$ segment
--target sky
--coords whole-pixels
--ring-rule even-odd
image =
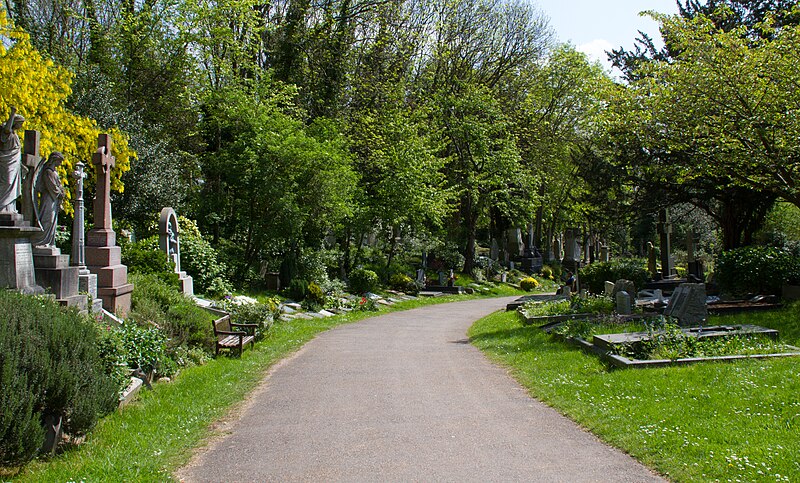
[[[632,49],[639,30],[646,32],[655,40],[660,40],[657,23],[648,17],[640,17],[638,13],[645,10],[653,10],[661,13],[676,14],[678,10],[675,0],[532,0],[550,19],[550,23],[560,41],[569,42],[579,50],[585,53],[593,60],[599,60],[608,69],[611,69],[604,52],[623,46],[627,49]]]

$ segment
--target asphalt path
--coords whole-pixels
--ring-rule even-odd
[[[487,361],[481,352],[468,343],[466,331],[474,321],[504,307],[510,298],[465,301],[391,313],[322,333],[291,358],[273,368],[243,408],[220,430],[221,434],[175,475],[185,482],[314,481],[450,481],[642,482],[663,480],[629,456],[606,445],[552,409],[530,397],[503,369]]]

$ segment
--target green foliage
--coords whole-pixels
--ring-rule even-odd
[[[554,300],[541,302],[533,301],[527,303],[522,306],[521,310],[524,315],[528,317],[561,315],[576,314],[611,314],[614,309],[614,303],[609,297],[603,296],[593,296],[581,297],[576,295],[568,299]]]
[[[394,273],[389,279],[389,286],[394,290],[412,294],[418,292],[418,289],[413,279],[407,275],[403,273]]]
[[[194,303],[191,299],[180,292],[173,286],[167,284],[154,275],[131,275],[131,281],[134,285],[131,309],[129,320],[142,325],[154,325],[162,329],[168,338],[170,351],[174,351],[181,346],[196,347],[211,352],[214,348],[214,339],[212,325],[212,316]]]
[[[325,304],[325,294],[322,289],[318,284],[314,282],[310,282],[307,287],[306,300],[309,304],[313,305],[318,310],[322,308]]]
[[[780,294],[782,285],[789,280],[800,280],[800,258],[784,250],[769,247],[749,246],[727,251],[719,255],[716,261],[716,274],[720,290],[728,294],[741,295],[750,293],[765,294]]]
[[[371,298],[363,295],[360,299],[352,300],[351,308],[356,310],[369,312],[378,311],[379,309],[375,300]]]
[[[153,372],[161,376],[168,376],[174,373],[174,362],[167,356],[167,340],[163,333],[155,327],[142,327],[132,323],[125,323],[120,330],[120,335],[124,352],[128,363],[131,368],[137,368],[146,374]]]
[[[256,333],[257,340],[263,338],[280,315],[279,308],[279,301],[276,299],[270,299],[265,303],[237,303],[229,302],[223,303],[221,308],[231,314],[231,322],[239,324],[257,324]]]
[[[122,263],[128,267],[129,273],[136,274],[150,274],[155,275],[169,285],[177,287],[179,278],[177,273],[175,273],[175,264],[167,257],[165,253],[158,248],[158,239],[156,235],[136,242],[123,245],[122,256]]]
[[[589,338],[592,333],[593,325],[591,322],[584,319],[580,319],[576,320],[570,320],[566,321],[555,329],[552,332],[566,338],[579,338],[585,340],[589,339]]]
[[[104,371],[103,362],[97,351],[98,333],[93,323],[72,309],[66,310],[50,299],[22,295],[3,289],[0,293],[0,313],[5,314],[0,329],[0,463],[7,464],[23,463],[31,459],[42,445],[44,432],[40,422],[45,415],[62,416],[65,432],[79,436],[93,427],[99,417],[115,408],[117,403],[115,383]]]
[[[553,280],[553,270],[550,266],[546,265],[545,264],[542,268],[541,273],[542,277],[549,280]]]
[[[535,289],[540,285],[537,279],[533,277],[528,277],[520,280],[520,287],[525,291],[529,292]]]
[[[297,302],[301,302],[306,298],[308,289],[308,282],[305,280],[296,278],[292,280],[287,290],[288,297]]]
[[[607,262],[596,262],[584,267],[579,270],[579,280],[581,284],[581,288],[585,288],[590,292],[597,294],[604,292],[604,281],[615,282],[620,279],[625,279],[633,282],[637,290],[641,289],[647,281],[649,277],[644,260],[631,258],[629,259],[617,259]]]
[[[130,382],[130,368],[128,364],[127,352],[123,341],[121,332],[114,327],[108,326],[102,326],[99,331],[100,334],[97,347],[99,356],[102,361],[105,373],[109,375],[113,381],[117,390],[117,394],[121,396],[123,392],[127,387]]]
[[[217,252],[208,241],[201,236],[197,237],[185,236],[182,231],[180,240],[181,252],[181,268],[193,277],[193,282],[195,289],[198,293],[207,293],[212,296],[219,297],[232,293],[234,289],[228,280],[226,272],[227,268],[225,263],[221,261]]]
[[[361,268],[351,271],[349,278],[349,285],[353,293],[363,294],[369,292],[373,292],[378,286],[379,281],[378,276],[374,271]]]
[[[571,297],[570,304],[571,309],[576,313],[607,314],[611,314],[615,308],[615,303],[611,298],[603,295],[591,295],[584,297],[576,296]]]

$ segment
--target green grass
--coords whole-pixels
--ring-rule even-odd
[[[472,342],[492,359],[509,367],[513,375],[532,395],[560,411],[611,444],[622,449],[674,481],[800,481],[800,397],[800,358],[749,360],[732,363],[702,363],[690,366],[649,369],[610,370],[595,356],[557,341],[536,328],[523,326],[515,313],[497,313],[477,322],[469,332]],[[736,316],[737,323],[754,323],[778,328],[784,335],[783,342],[797,345],[799,336],[800,306],[777,313]]]
[[[227,414],[231,407],[242,401],[260,382],[271,365],[295,351],[319,333],[336,326],[389,312],[480,297],[523,294],[507,285],[499,285],[490,292],[467,296],[448,296],[405,301],[377,312],[352,312],[346,315],[324,319],[296,320],[276,323],[254,350],[245,350],[241,358],[220,357],[202,366],[186,369],[172,383],[156,385],[154,391],[142,390],[135,402],[103,419],[89,435],[85,443],[49,460],[33,461],[14,476],[14,481],[138,481],[171,481],[171,474],[191,457],[193,449],[201,445],[213,433],[212,424]],[[11,476],[10,470],[0,468],[0,481]]]

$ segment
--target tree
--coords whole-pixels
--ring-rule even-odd
[[[0,112],[8,113],[13,105],[26,119],[25,129],[39,130],[41,134],[41,155],[47,156],[54,151],[61,151],[65,156],[65,160],[58,169],[62,181],[68,186],[68,174],[72,172],[77,162],[89,160],[97,147],[97,139],[101,129],[93,119],[73,114],[66,109],[66,100],[71,93],[72,74],[67,70],[46,59],[31,45],[29,35],[11,25],[7,20],[4,12],[0,9],[0,39],[8,40],[11,45],[7,49],[4,42],[0,42]],[[111,189],[119,192],[123,191],[122,174],[129,170],[131,160],[136,154],[128,147],[128,137],[112,127],[108,130],[115,139],[112,147],[116,160],[116,167],[112,170]],[[72,210],[69,201],[71,195],[67,190],[66,210]],[[87,172],[92,173],[95,168],[88,162]],[[92,177],[87,184],[93,185]]]

